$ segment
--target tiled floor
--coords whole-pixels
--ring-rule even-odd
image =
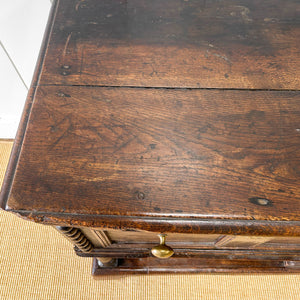
[[[2,1],[0,13],[0,104],[0,138],[14,138],[26,97],[27,92],[27,88],[30,84],[33,74],[48,16],[51,5],[51,0],[16,0],[12,1]]]

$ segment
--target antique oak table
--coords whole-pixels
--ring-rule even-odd
[[[299,2],[291,0],[205,0],[117,0],[60,0],[54,2],[38,63],[14,146],[1,194],[1,207],[26,219],[55,227],[75,244],[75,252],[81,257],[94,257],[93,275],[131,273],[172,272],[300,272],[300,119]]]

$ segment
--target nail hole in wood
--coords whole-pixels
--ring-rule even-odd
[[[269,200],[265,198],[255,197],[251,198],[250,197],[249,201],[254,204],[262,206],[272,206],[272,202]]]

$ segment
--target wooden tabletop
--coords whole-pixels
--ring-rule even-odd
[[[300,235],[300,159],[299,4],[295,1],[274,0],[270,1],[180,1],[176,0],[154,1],[130,0],[126,1],[96,0],[79,1],[63,0],[54,3],[34,80],[30,91],[1,195],[2,207],[36,221],[52,224],[72,224],[76,226],[105,226],[176,231],[187,232],[213,232]]]
[[[91,0],[83,1],[66,0],[60,1],[57,9],[41,77],[41,84],[159,87],[256,89],[281,89],[294,90],[300,87],[299,71],[300,67],[299,52],[300,31],[299,26],[300,10],[298,1],[272,0],[225,0],[221,1],[211,0],[163,0],[122,0],[118,1],[104,0]]]

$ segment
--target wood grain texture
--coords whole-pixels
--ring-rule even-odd
[[[115,259],[100,270],[94,262],[94,274],[169,272],[259,272],[299,272],[300,202],[300,117],[299,2],[292,0],[185,1],[177,0],[154,1],[126,0],[115,1],[101,0],[56,0],[53,6],[33,82],[30,90],[0,198],[1,207],[29,220],[46,224],[71,228],[77,242],[83,232],[95,247],[89,254],[76,249],[77,255],[120,259],[117,265]],[[151,243],[159,232],[169,233],[171,246],[175,248],[175,258],[162,262],[149,256]],[[111,240],[103,235],[97,237],[91,228],[104,230],[121,229],[124,234],[114,233]],[[204,238],[200,244],[197,233]],[[180,240],[180,233],[184,234],[184,240]]]
[[[121,86],[219,88],[254,89],[300,89],[299,74],[300,65],[299,54],[300,33],[299,22],[300,15],[299,2],[294,0],[253,0],[225,0],[221,1],[211,0],[204,1],[192,0],[187,1],[177,0],[152,1],[130,0],[113,1],[109,0],[88,0],[84,1],[60,0],[42,73],[41,84]]]
[[[286,273],[292,273],[299,272],[299,262],[293,262],[265,260],[239,260],[217,259],[212,257],[211,259],[203,258],[176,258],[164,260],[148,257],[149,258],[126,259],[120,259],[118,267],[112,268],[100,268],[97,263],[96,259],[93,260],[93,268],[92,273],[95,279],[101,279],[101,276],[106,275],[135,274],[146,274],[169,273],[201,273],[205,272],[210,273],[279,273],[277,272]]]
[[[5,209],[7,200],[9,196],[10,191],[15,172],[19,157],[28,123],[28,121],[34,99],[37,85],[39,84],[41,72],[47,49],[51,31],[53,24],[56,12],[58,1],[54,1],[48,19],[46,28],[41,47],[37,61],[30,89],[29,89],[20,122],[14,143],[9,162],[3,183],[1,188],[0,197],[0,208]]]
[[[138,216],[150,217],[213,218],[240,220],[299,221],[300,212],[299,169],[300,150],[299,117],[299,92],[227,91],[184,90],[75,87],[39,87],[36,96],[39,100],[34,104],[8,204],[8,209],[66,214]],[[269,201],[264,205],[252,200],[262,198]]]
[[[300,237],[287,237],[253,236],[228,235],[206,234],[191,234],[169,233],[166,236],[166,243],[173,248],[211,248],[215,249],[219,248],[252,249],[279,249],[300,250]],[[153,232],[116,230],[110,229],[105,232],[112,242],[111,247],[115,248],[131,247],[133,243],[138,244],[149,243],[153,246],[158,243],[158,235]]]
[[[105,229],[138,230],[148,231],[160,233],[162,232],[173,233],[221,234],[273,236],[291,236],[300,237],[300,221],[271,221],[218,219],[211,218],[207,219],[203,218],[183,217],[160,217],[156,216],[150,217],[126,216],[103,215],[95,214],[75,214],[48,212],[42,212],[26,210],[10,210],[8,207],[6,210],[11,211],[20,216],[28,220],[47,225],[65,225],[77,227],[101,227]]]
[[[185,257],[188,258],[204,258],[208,260],[216,258],[227,260],[235,260],[254,261],[265,260],[280,261],[284,260],[293,261],[300,263],[299,251],[289,250],[267,249],[261,250],[263,249],[239,249],[235,248],[227,249],[202,249],[190,248],[187,243],[185,248],[174,248],[174,256],[168,260],[172,261],[173,259]],[[110,248],[101,248],[95,249],[89,253],[85,253],[77,248],[75,248],[76,254],[82,257],[96,257],[100,255],[105,257],[118,258],[142,258],[151,257],[151,245],[144,245],[144,247],[135,247],[135,244],[132,244],[132,247],[126,247],[118,249],[116,248],[108,249]]]

